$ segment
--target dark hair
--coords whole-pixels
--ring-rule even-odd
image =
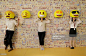
[[[73,22],[73,16],[71,20]],[[76,21],[76,17],[75,20],[74,21]]]
[[[46,19],[44,18],[42,19],[44,20]],[[41,21],[41,18],[39,18],[40,19]]]

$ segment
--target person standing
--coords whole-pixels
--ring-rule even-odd
[[[45,25],[47,23],[51,23],[49,22],[51,21],[46,18],[40,18],[33,21],[38,23],[38,31],[39,41],[41,48],[41,50],[44,50],[44,40],[46,32]]]
[[[80,25],[81,21],[79,18],[73,17],[71,18],[70,19],[69,23],[70,25],[69,35],[70,39],[70,48],[73,49],[74,49],[74,45],[75,43],[74,44],[75,38],[76,36],[77,38],[77,29],[76,29],[79,23]],[[74,42],[72,42],[72,41],[73,41]],[[73,46],[72,44],[73,43]]]
[[[17,21],[11,18],[7,19],[6,20],[6,29],[5,36],[6,36],[4,40],[5,41],[7,42],[5,46],[5,50],[7,50],[9,44],[10,46],[10,50],[8,52],[12,51],[13,50],[12,43],[12,38],[15,30],[14,29],[15,25],[18,26],[19,24],[19,17],[18,19],[18,23],[16,22]]]

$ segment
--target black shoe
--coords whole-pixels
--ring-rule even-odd
[[[74,47],[73,48],[74,50]]]
[[[71,49],[74,49],[74,47],[71,47]]]
[[[8,52],[12,51],[13,49],[12,47]]]
[[[5,47],[5,50],[7,50],[7,47]]]

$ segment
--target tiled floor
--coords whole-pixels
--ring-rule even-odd
[[[69,49],[68,47],[66,48],[44,48],[46,49],[42,51],[38,48],[34,48],[20,49],[14,49],[13,51],[9,52],[7,51],[9,50],[0,49],[0,54],[3,54],[1,55],[0,56],[85,56],[86,56],[86,47],[75,47],[75,49]],[[7,55],[5,55],[5,54],[6,54]]]

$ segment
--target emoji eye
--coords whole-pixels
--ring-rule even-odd
[[[77,11],[72,11],[73,14],[77,13],[75,12]]]
[[[62,13],[62,11],[59,12]]]
[[[59,13],[59,11],[56,11],[56,13]]]
[[[10,15],[9,12],[8,15]]]
[[[28,17],[28,14],[27,15]]]
[[[43,13],[44,15],[44,12]]]
[[[41,15],[41,12],[40,13]]]
[[[79,13],[79,11],[76,12]]]

